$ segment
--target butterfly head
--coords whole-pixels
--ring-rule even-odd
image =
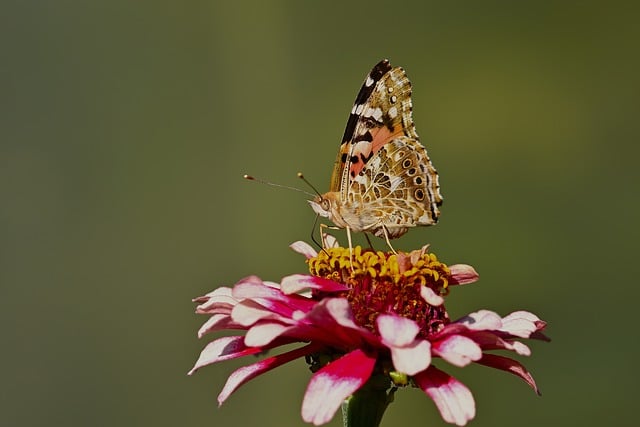
[[[313,200],[309,200],[309,203],[314,211],[315,212],[322,217],[328,218],[332,220],[338,216],[336,210],[338,205],[336,202],[337,193],[333,192],[329,192],[324,194],[316,196]]]
[[[323,195],[317,195],[313,200],[309,200],[309,203],[314,211],[319,215],[323,217],[329,217],[331,210],[331,203],[329,199],[322,196]]]

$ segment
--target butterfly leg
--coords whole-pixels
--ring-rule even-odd
[[[391,250],[393,253],[397,255],[397,251],[394,249],[390,242],[389,236],[388,235],[388,231],[385,225],[383,223],[381,227],[382,228],[385,239],[388,246]]]
[[[337,245],[337,240],[331,235],[325,232],[325,230],[338,230],[341,228],[334,226],[330,226],[320,222],[319,227],[321,242],[321,249],[336,247]]]
[[[375,250],[371,241],[369,237],[368,233],[365,232],[364,234],[368,243],[368,244],[370,248],[370,249]]]
[[[326,252],[325,248],[334,247],[338,245],[334,237],[324,232],[325,229],[335,230],[339,230],[339,227],[332,226],[322,223],[320,223],[319,227],[321,235],[322,250]],[[353,247],[350,228],[346,226],[347,237],[349,246],[350,264],[351,268],[351,272],[354,273],[353,262]],[[331,238],[331,243],[328,242],[328,238]]]
[[[349,228],[347,225],[346,230],[349,247],[350,263],[351,271],[352,275],[354,273],[353,262],[353,249],[350,226]]]

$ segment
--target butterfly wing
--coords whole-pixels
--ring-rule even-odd
[[[416,139],[402,135],[391,140],[378,150],[350,183],[350,194],[358,194],[360,202],[360,216],[370,218],[369,230],[381,237],[386,232],[391,239],[405,233],[409,227],[431,225],[437,222],[439,214],[438,206],[443,202],[439,190],[438,177],[430,163],[426,150]],[[386,231],[382,230],[383,225]]]
[[[362,86],[350,114],[332,176],[331,191],[338,191],[343,201],[353,200],[355,194],[360,195],[364,206],[372,210],[382,223],[390,221],[399,226],[434,225],[439,214],[438,207],[443,202],[439,190],[438,175],[417,135],[412,117],[411,84],[402,68],[392,67],[387,60],[383,60],[372,69]]]
[[[345,129],[340,148],[335,164],[331,180],[330,191],[339,191],[348,189],[349,179],[354,177],[359,172],[373,150],[374,135],[385,126],[382,120],[382,109],[376,109],[380,103],[380,90],[385,89],[387,85],[385,81],[392,68],[387,60],[383,60],[375,65],[365,80],[355,100]]]

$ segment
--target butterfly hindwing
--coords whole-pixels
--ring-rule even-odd
[[[424,147],[416,139],[402,135],[393,139],[377,150],[361,171],[350,182],[350,193],[359,194],[362,205],[368,211],[374,211],[386,224],[393,238],[393,227],[412,227],[418,225],[431,225],[437,222],[439,214],[438,207],[442,204],[437,173],[432,165]]]

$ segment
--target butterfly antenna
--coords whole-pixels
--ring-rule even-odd
[[[243,178],[251,181],[255,181],[266,185],[287,189],[303,193],[309,196],[314,197],[315,197],[315,194],[313,194],[298,188],[290,186],[274,183],[267,181],[262,180],[257,178],[250,175],[244,174]]]
[[[301,172],[298,172],[297,174],[298,178],[299,178],[305,182],[315,193],[315,195],[319,196],[322,200],[322,196],[320,192],[307,180]]]

